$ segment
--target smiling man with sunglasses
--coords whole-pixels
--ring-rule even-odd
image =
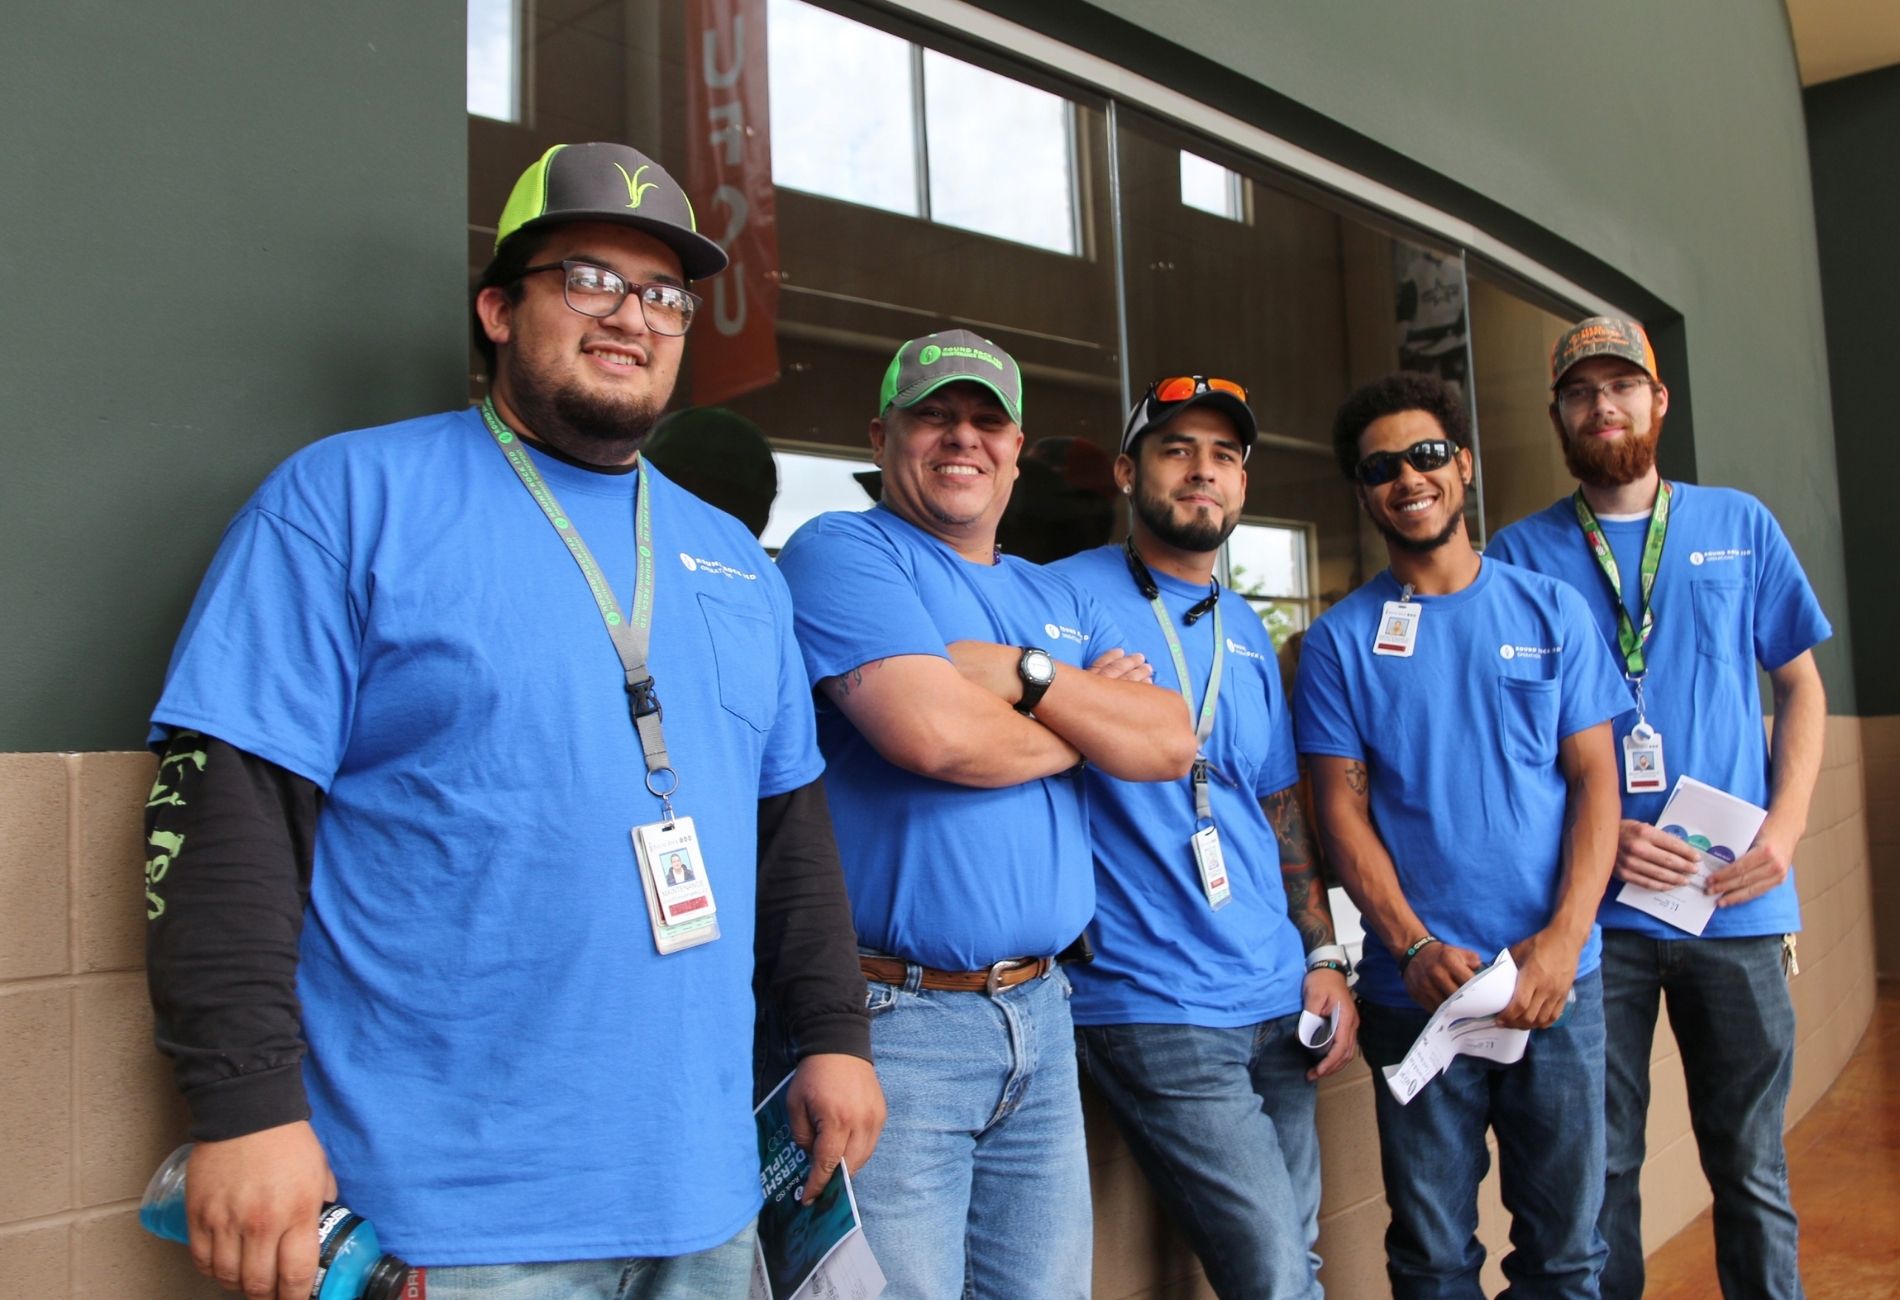
[[[1321,841],[1368,930],[1360,968],[1361,1048],[1375,1072],[1375,1105],[1391,1224],[1386,1237],[1388,1274],[1396,1300],[1479,1296],[1484,1252],[1476,1237],[1478,1188],[1487,1166],[1486,1129],[1495,1130],[1513,1249],[1502,1266],[1514,1289],[1544,1297],[1593,1298],[1604,1249],[1595,1229],[1603,1166],[1603,1008],[1594,915],[1615,851],[1617,810],[1610,721],[1631,703],[1578,594],[1557,581],[1478,556],[1466,531],[1464,507],[1473,471],[1462,399],[1434,377],[1404,372],[1365,386],[1347,398],[1335,418],[1335,452],[1368,517],[1384,538],[1390,567],[1321,616],[1305,638],[1294,695],[1299,748],[1312,764]],[[1523,1058],[1507,1067],[1464,1055],[1402,1104],[1378,1073],[1402,1059],[1439,1004],[1508,947],[1519,974],[1499,1024],[1532,1031]]]
[[[193,1258],[227,1287],[294,1300],[310,1295],[319,1203],[338,1197],[376,1223],[386,1247],[426,1270],[429,1296],[737,1300],[747,1294],[761,1184],[751,1103],[754,957],[803,1054],[790,1095],[794,1135],[812,1148],[814,1197],[838,1162],[863,1163],[883,1121],[847,904],[818,776],[822,768],[785,585],[745,527],[653,473],[639,449],[671,396],[696,301],[685,285],[723,269],[726,254],[696,230],[685,194],[655,162],[625,145],[557,145],[522,173],[472,307],[493,382],[481,406],[325,438],[280,466],[232,522],[181,635],[153,722],[162,772],[152,802],[148,953],[159,1036],[193,1112],[189,1215]]]
[[[1615,877],[1601,905],[1607,1057],[1608,1175],[1600,1226],[1610,1252],[1603,1276],[1603,1297],[1634,1300],[1645,1287],[1640,1192],[1654,1033],[1662,999],[1679,1048],[1701,1163],[1713,1190],[1717,1273],[1725,1297],[1799,1298],[1798,1225],[1788,1193],[1782,1126],[1793,1075],[1795,1023],[1787,982],[1800,915],[1791,863],[1819,771],[1826,714],[1825,690],[1810,650],[1832,631],[1791,547],[1767,508],[1743,492],[1663,480],[1655,462],[1668,399],[1648,336],[1636,321],[1597,316],[1566,330],[1552,350],[1550,417],[1579,490],[1496,535],[1486,553],[1558,577],[1589,601],[1600,637],[1636,687],[1638,707],[1616,724],[1624,770],[1621,831]],[[1706,878],[1717,907],[1698,936],[1618,900],[1626,885],[1659,892],[1690,882],[1701,854],[1656,824],[1676,775],[1692,777],[1768,810],[1752,846]],[[1757,669],[1767,671],[1776,698],[1772,753],[1764,734]]]
[[[1199,1255],[1211,1286],[1225,1300],[1307,1300],[1320,1294],[1315,1253],[1321,1185],[1315,1083],[1353,1058],[1358,1018],[1301,801],[1291,725],[1272,638],[1245,599],[1214,581],[1217,554],[1241,517],[1257,423],[1240,384],[1221,378],[1178,376],[1155,381],[1130,412],[1113,472],[1131,507],[1131,536],[1051,566],[1102,601],[1163,686],[1182,695],[1197,723],[1198,761],[1187,779],[1136,783],[1091,768],[1087,790],[1097,883],[1093,963],[1076,968],[1073,1007],[1080,1057],[1155,1190]],[[1310,1052],[1298,1032],[1302,1009],[1338,1026],[1320,1049]]]

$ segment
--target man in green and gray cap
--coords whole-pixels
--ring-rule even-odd
[[[328,438],[292,457],[266,481],[228,529],[176,648],[151,738],[164,757],[151,827],[149,964],[159,1037],[193,1113],[189,1212],[194,1260],[226,1286],[288,1299],[310,1295],[319,1204],[340,1199],[378,1225],[385,1247],[426,1270],[431,1297],[607,1294],[669,1300],[746,1296],[761,1187],[752,1110],[753,964],[797,1040],[791,1128],[814,1157],[813,1198],[840,1163],[862,1164],[883,1123],[852,931],[822,792],[811,706],[784,584],[747,529],[655,473],[640,446],[669,401],[697,301],[687,283],[722,270],[726,255],[696,230],[687,197],[658,163],[625,145],[587,144],[552,148],[515,185],[472,307],[493,380],[482,406]]]
[[[1094,881],[1079,762],[1131,780],[1177,779],[1187,773],[1195,742],[1180,695],[1152,687],[1147,661],[1121,652],[1122,633],[1095,600],[1050,571],[997,551],[995,534],[1014,485],[1023,438],[1021,372],[1006,351],[968,331],[952,330],[904,343],[888,366],[868,436],[882,475],[880,504],[866,511],[822,514],[791,537],[778,561],[796,597],[796,627],[808,675],[819,696],[819,733],[870,998],[873,1042],[892,1117],[877,1159],[856,1183],[866,1234],[898,1300],[967,1296],[990,1300],[1075,1300],[1088,1294],[1092,1216],[1065,977],[1054,960],[1078,939],[1094,908]]]

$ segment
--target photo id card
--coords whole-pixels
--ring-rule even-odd
[[[1209,825],[1195,832],[1191,838],[1191,844],[1205,894],[1211,909],[1218,910],[1231,901],[1231,885],[1216,827]]]
[[[634,828],[632,833],[657,948],[663,955],[719,938],[715,903],[692,817],[681,817],[671,822],[648,824]]]
[[[1656,792],[1665,788],[1666,780],[1660,734],[1646,724],[1640,722],[1623,740],[1626,793]]]
[[[1384,605],[1373,647],[1374,654],[1399,657],[1410,657],[1414,654],[1421,606],[1408,601],[1386,601]]]

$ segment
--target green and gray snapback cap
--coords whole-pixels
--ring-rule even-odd
[[[993,392],[1013,422],[1022,424],[1022,394],[1020,369],[1012,357],[994,344],[969,331],[960,329],[931,334],[905,343],[897,350],[884,376],[880,392],[879,411],[894,406],[906,409],[947,383],[962,381],[977,382]]]
[[[716,242],[698,233],[692,207],[682,188],[659,164],[627,145],[599,142],[553,146],[519,177],[499,219],[495,244],[497,251],[513,235],[555,224],[591,220],[628,225],[660,240],[679,256],[685,277],[696,281],[725,269],[729,258]]]

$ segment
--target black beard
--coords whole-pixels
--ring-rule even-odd
[[[1172,514],[1170,501],[1146,493],[1138,482],[1133,499],[1135,512],[1151,533],[1163,544],[1186,553],[1207,553],[1217,550],[1238,524],[1238,517],[1217,521],[1209,520],[1197,513],[1188,524],[1177,523]]]
[[[1460,513],[1453,516],[1446,526],[1439,534],[1423,539],[1415,539],[1403,534],[1380,521],[1375,521],[1375,525],[1389,543],[1405,551],[1422,554],[1431,552],[1448,543],[1456,533],[1464,518]]]
[[[573,383],[548,389],[538,385],[532,375],[515,374],[509,397],[529,436],[589,463],[621,463],[637,451],[662,414],[663,406],[650,400],[615,401],[597,396]]]
[[[1447,544],[1456,534],[1464,519],[1465,493],[1470,485],[1461,483],[1458,500],[1447,524],[1440,533],[1424,539],[1416,539],[1401,533],[1376,516],[1372,516],[1375,526],[1388,543],[1405,551],[1417,554],[1429,553]]]

